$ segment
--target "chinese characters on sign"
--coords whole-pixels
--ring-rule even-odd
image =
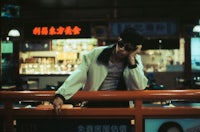
[[[78,132],[127,132],[127,126],[125,125],[79,125],[78,128]]]
[[[78,26],[64,26],[66,27],[61,26],[57,27],[51,26],[50,27],[46,26],[41,26],[43,27],[34,27],[32,31],[32,34],[36,36],[47,36],[51,35],[49,36],[60,35],[66,35],[70,36],[68,35],[73,36],[80,35],[81,31],[81,28]]]
[[[134,28],[142,34],[146,36],[166,36],[175,35],[177,33],[177,29],[176,24],[175,22],[166,22],[163,21],[159,22],[116,22],[110,23],[110,27],[111,37],[115,37],[127,27],[132,27]]]

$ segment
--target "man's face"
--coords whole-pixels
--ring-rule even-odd
[[[120,46],[118,43],[116,46],[116,53],[117,57],[119,57],[121,59],[125,58],[129,55],[130,51],[126,50],[124,46]]]
[[[136,45],[134,48],[132,44],[128,42],[124,42],[121,40],[119,40],[117,45],[116,46],[116,55],[120,58],[122,59],[127,57],[132,53],[137,51],[138,53],[138,50],[141,50],[142,45]]]

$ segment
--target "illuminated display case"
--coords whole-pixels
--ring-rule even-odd
[[[93,38],[82,38],[80,39],[54,39],[49,42],[45,42],[35,43],[35,44],[32,42],[26,43],[22,46],[21,47],[20,55],[19,55],[21,63],[20,62],[20,66],[19,73],[22,74],[28,75],[35,74],[68,74],[75,70],[78,66],[80,63],[82,55],[93,49],[93,48],[97,46],[97,39]]]
[[[194,37],[192,38],[191,39],[191,64],[192,68],[191,66],[193,72],[200,72],[200,51],[199,53],[200,45],[200,37]]]
[[[13,59],[13,42],[9,41],[1,41],[1,82],[2,86],[5,85],[14,85],[15,81],[15,80],[14,76],[10,76],[12,73],[13,75],[14,70]]]

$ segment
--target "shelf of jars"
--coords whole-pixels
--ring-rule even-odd
[[[86,53],[91,50],[97,46],[97,39],[93,38],[89,38],[91,39],[56,39],[51,41],[51,50],[49,51],[32,51],[20,52],[20,58],[21,62],[20,66],[19,73],[25,75],[30,75],[55,74],[71,74],[80,64],[82,55]]]

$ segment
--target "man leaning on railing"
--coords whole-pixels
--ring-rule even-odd
[[[141,56],[137,54],[141,51],[142,46],[143,38],[139,33],[132,28],[126,28],[120,35],[117,42],[113,45],[97,47],[88,53],[83,55],[81,64],[66,80],[59,88],[56,92],[55,97],[53,101],[54,109],[58,112],[60,111],[64,101],[69,100],[75,93],[81,89],[85,91],[96,91],[101,90],[103,91],[108,90],[112,91],[119,90],[142,90],[146,88],[148,80],[145,75],[143,71],[143,65],[141,60]],[[111,103],[103,104],[107,106],[112,105],[119,106],[123,106],[125,105],[118,102],[116,103]],[[87,101],[87,105],[97,105],[93,102],[88,103]]]

